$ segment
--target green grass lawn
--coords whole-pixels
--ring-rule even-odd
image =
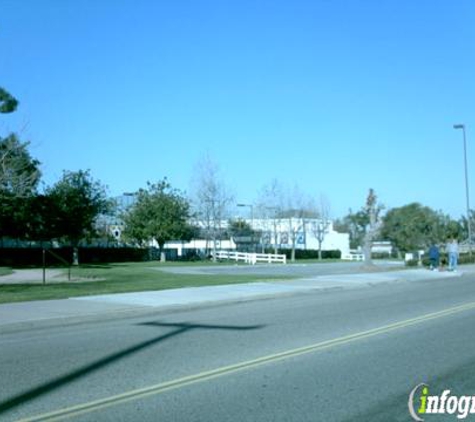
[[[13,273],[12,269],[7,267],[0,267],[0,277],[2,276],[9,275]],[[0,282],[1,284],[1,280],[0,278]]]
[[[127,292],[152,291],[186,287],[194,287],[252,282],[268,278],[277,279],[289,279],[293,277],[281,277],[257,275],[243,275],[175,274],[159,270],[163,264],[151,263],[130,263],[82,266],[72,269],[72,281],[65,283],[45,284],[28,284],[2,285],[0,280],[0,303],[36,300],[57,299],[62,299],[70,297]],[[187,264],[193,266],[197,264]],[[73,281],[77,278],[81,280]]]

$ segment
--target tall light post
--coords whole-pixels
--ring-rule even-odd
[[[253,205],[251,204],[238,203],[237,206],[240,207],[248,207],[250,208],[251,220],[251,241],[254,252],[255,252],[254,238],[254,227],[253,229],[254,218]]]
[[[467,156],[466,135],[465,128],[465,124],[454,124],[453,127],[455,129],[462,129],[463,134],[464,150],[464,156],[465,176],[466,198],[467,217],[468,233],[469,255],[472,256],[472,245],[471,247],[472,242],[471,227],[470,215],[469,194],[468,175]]]

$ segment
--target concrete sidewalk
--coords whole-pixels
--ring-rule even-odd
[[[425,269],[415,269],[398,271],[329,275],[286,281],[276,281],[177,289],[80,297],[61,300],[50,300],[14,303],[0,305],[0,332],[10,332],[19,329],[70,323],[101,318],[113,318],[119,314],[125,315],[155,312],[159,310],[168,310],[257,299],[336,288],[355,288],[384,283],[425,280],[458,277],[463,273],[475,272],[475,266],[464,266],[463,272],[432,272]]]

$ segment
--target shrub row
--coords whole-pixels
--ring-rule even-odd
[[[418,266],[419,262],[417,259],[413,259],[405,261],[405,265],[408,267],[413,267]]]
[[[139,262],[159,259],[159,254],[158,249],[154,248],[144,249],[121,247],[110,248],[104,247],[79,247],[79,262],[82,264],[93,264],[123,262]],[[39,247],[32,247],[30,248],[0,248],[0,266],[19,267],[32,266],[41,267],[43,262],[43,249]],[[62,247],[60,248],[46,248],[46,264],[48,267],[55,266],[64,266],[64,261],[71,265],[73,252],[72,247]],[[207,258],[193,250],[185,250],[182,257],[178,257],[175,250],[165,250],[167,260],[195,261],[205,259]],[[302,260],[309,259],[318,259],[318,251],[312,250],[296,250],[296,259]],[[341,259],[341,251],[337,250],[327,250],[322,252],[322,259]],[[278,251],[279,254],[285,254],[290,261],[292,252],[290,249],[283,249]],[[265,253],[272,253],[275,251],[270,249]]]
[[[318,251],[314,250],[304,250],[296,249],[295,254],[295,258],[300,260],[311,259],[318,259]],[[326,250],[322,252],[322,259],[341,259],[341,250]],[[289,249],[282,249],[278,250],[278,254],[285,254],[287,259],[291,259],[292,251]],[[274,249],[266,250],[266,253],[274,253]]]
[[[79,260],[81,264],[103,263],[124,262],[136,262],[145,261],[156,258],[155,250],[132,248],[93,248],[79,247]],[[35,247],[33,248],[0,248],[0,266],[18,267],[33,266],[42,266],[43,260],[43,249]],[[65,261],[70,264],[72,260],[73,251],[71,247],[64,247],[60,248],[47,249],[45,256],[47,266],[63,266]]]
[[[372,252],[371,255],[372,259],[383,259],[398,258],[398,255],[396,251],[395,251],[391,253],[387,252]]]
[[[468,253],[463,253],[465,254],[460,254],[458,261],[458,264],[471,264],[475,263],[475,253],[472,254],[472,258]],[[448,264],[448,258],[446,254],[441,254],[439,261],[441,266],[447,266]],[[429,267],[430,265],[430,260],[428,256],[424,256],[422,260],[423,267],[424,266]]]

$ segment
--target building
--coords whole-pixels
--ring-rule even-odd
[[[318,251],[321,245],[321,251],[339,250],[342,257],[350,254],[349,233],[341,233],[334,231],[332,220],[323,220],[316,218],[252,218],[243,220],[254,230],[254,235],[246,241],[241,238],[233,238],[229,231],[229,220],[220,220],[214,231],[206,228],[204,224],[196,221],[190,222],[201,227],[201,238],[193,239],[189,242],[183,241],[170,241],[165,244],[165,248],[172,256],[181,257],[189,253],[195,253],[204,256],[214,249],[231,251],[233,250],[252,249],[259,252],[265,249],[280,249],[313,250]],[[107,217],[102,223],[108,233],[118,242],[122,241],[123,222],[120,215],[136,202],[136,196],[132,194],[125,194],[116,198],[117,209],[114,217]],[[152,241],[150,246],[158,247],[157,243]]]
[[[350,254],[349,234],[336,232],[333,227],[333,221],[324,222],[320,219],[312,218],[305,219],[299,218],[283,218],[281,219],[259,219],[245,220],[255,232],[254,245],[258,252],[262,249],[291,249],[295,246],[295,250],[319,250],[321,241],[321,247],[322,251],[339,250],[343,256]],[[186,250],[194,250],[204,253],[214,248],[214,241],[210,239],[194,239],[189,242],[180,242],[174,241],[165,243],[165,248],[169,250],[176,250],[176,254],[179,258]],[[239,250],[239,242],[230,236],[226,239],[216,240],[216,250]],[[222,221],[219,226],[224,233],[228,227],[228,221]]]

